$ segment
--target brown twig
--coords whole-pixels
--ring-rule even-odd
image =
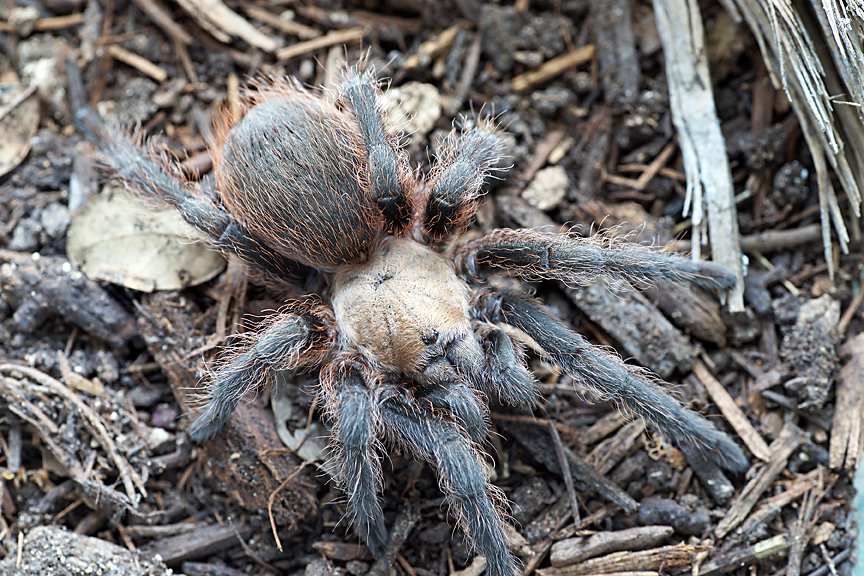
[[[574,522],[578,527],[581,523],[578,502],[574,486],[571,470],[565,453],[563,444],[554,423],[550,421],[546,424],[552,438],[556,453],[559,462],[561,474],[564,480],[571,506]]]
[[[360,27],[350,29],[333,31],[321,37],[294,44],[276,51],[276,58],[281,61],[288,60],[295,57],[303,55],[322,48],[327,48],[335,45],[359,42],[364,38],[366,33],[365,28]]]
[[[697,377],[729,423],[739,435],[744,443],[755,457],[766,462],[770,461],[771,453],[766,442],[750,423],[746,416],[732,397],[701,361],[697,359],[694,363],[693,372]]]
[[[44,373],[34,368],[10,364],[0,364],[0,373],[20,373],[47,387],[73,404],[85,416],[84,420],[94,437],[105,450],[117,467],[120,476],[131,502],[136,502],[136,486],[142,495],[146,496],[147,492],[143,482],[138,474],[118,451],[113,441],[99,415],[94,411],[63,383]]]
[[[152,78],[158,82],[163,82],[167,79],[168,74],[165,70],[141,56],[127,50],[115,44],[107,46],[107,51],[113,58],[133,67]]]
[[[0,121],[28,98],[35,93],[38,87],[36,85],[29,86],[20,93],[10,102],[0,110]]]
[[[294,472],[293,472],[271,493],[268,499],[268,515],[275,542],[277,547],[280,552],[284,549],[282,549],[281,541],[278,535],[272,509],[277,495],[282,490],[301,472],[310,461],[303,461]]]

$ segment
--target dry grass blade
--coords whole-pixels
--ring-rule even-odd
[[[665,56],[672,117],[678,136],[687,178],[687,194],[685,202],[685,213],[692,207],[693,231],[694,241],[692,248],[694,260],[699,258],[703,218],[703,210],[707,209],[711,246],[715,261],[734,271],[738,277],[737,285],[729,292],[728,301],[730,312],[744,311],[740,245],[738,241],[737,214],[734,199],[734,188],[725,145],[715,107],[698,4],[692,0],[654,0],[655,17]]]
[[[12,364],[1,364],[0,372],[12,374],[19,373],[50,389],[74,405],[84,416],[84,423],[99,443],[106,451],[116,466],[131,502],[137,502],[136,487],[144,497],[148,494],[141,478],[124,457],[119,453],[113,440],[99,414],[86,404],[63,383],[36,369]]]
[[[830,228],[833,223],[842,251],[848,252],[849,236],[829,174],[829,163],[849,199],[854,216],[860,217],[861,188],[864,183],[864,129],[862,105],[864,101],[864,53],[859,42],[864,29],[864,4],[859,0],[841,2],[837,0],[788,2],[776,0],[720,0],[737,19],[742,17],[754,34],[775,87],[783,87],[798,119],[814,160],[819,190],[824,249],[830,275],[834,274]]]

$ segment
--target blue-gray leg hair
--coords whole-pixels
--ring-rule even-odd
[[[457,425],[424,410],[405,392],[386,400],[381,406],[381,415],[383,427],[392,440],[437,467],[441,486],[475,550],[487,559],[487,576],[514,576],[517,572],[515,559],[508,550],[502,515],[495,501],[501,498],[487,480],[482,460],[470,441]]]
[[[453,131],[439,147],[438,160],[430,177],[429,194],[425,203],[422,224],[423,233],[433,247],[441,245],[462,232],[473,219],[481,189],[491,165],[500,157],[500,140],[494,133],[483,128],[476,127],[460,133]]]
[[[399,154],[385,122],[379,99],[381,91],[372,72],[361,72],[354,68],[346,70],[336,101],[337,105],[344,107],[355,118],[367,152],[369,185],[378,206],[387,221],[387,231],[395,234],[404,230],[409,224],[413,211],[412,199],[413,179],[405,159]]]
[[[253,344],[243,352],[230,357],[216,372],[206,391],[207,405],[187,431],[194,441],[202,441],[215,435],[229,419],[239,403],[248,392],[262,389],[268,382],[275,371],[292,369],[302,365],[318,365],[331,347],[328,329],[329,320],[322,303],[297,303],[293,308],[277,316],[257,337]]]
[[[673,398],[647,373],[625,364],[619,357],[593,345],[552,316],[541,304],[531,299],[511,293],[486,293],[480,296],[490,321],[507,323],[525,332],[558,364],[582,386],[619,405],[655,424],[675,441],[693,446],[714,463],[738,472],[748,469],[747,458],[741,449],[724,433],[716,429],[708,420],[685,408]]]
[[[563,234],[547,234],[528,229],[498,229],[464,245],[458,251],[456,257],[457,270],[469,278],[479,281],[491,275],[503,273],[529,280],[558,279],[569,285],[586,285],[603,276],[626,280],[635,285],[667,281],[693,284],[707,288],[726,289],[735,285],[736,277],[731,271],[713,262],[697,261],[675,254],[665,253],[647,246],[615,239],[608,234],[597,234],[587,239],[575,239]]]
[[[328,417],[333,424],[332,447],[332,457],[338,468],[340,486],[348,498],[349,513],[356,531],[376,558],[385,558],[388,536],[380,501],[378,497],[382,490],[382,477],[377,443],[379,412],[376,397],[367,387],[362,371],[350,363],[338,361],[326,367],[321,372],[322,386]]]

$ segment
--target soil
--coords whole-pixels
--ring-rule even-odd
[[[110,123],[141,128],[206,191],[211,191],[210,118],[230,112],[231,97],[251,78],[293,76],[307,86],[331,85],[331,74],[360,59],[377,71],[407,108],[405,148],[423,175],[451,126],[491,118],[500,125],[510,169],[496,171],[467,238],[496,227],[542,227],[584,237],[604,228],[643,243],[689,240],[690,220],[682,215],[686,182],[670,116],[663,57],[649,2],[617,0],[613,11],[602,0],[524,1],[503,5],[470,0],[415,3],[399,1],[228,1],[228,6],[281,47],[299,46],[294,55],[272,50],[239,26],[229,35],[222,19],[147,0],[44,0],[22,6],[0,3],[0,91],[12,85],[8,72],[39,86],[41,114],[25,158],[0,183],[0,573],[237,575],[398,574],[412,576],[478,574],[480,569],[448,510],[433,469],[390,446],[386,452],[382,504],[392,536],[389,566],[375,560],[350,528],[344,496],[329,476],[324,447],[329,426],[316,402],[317,372],[280,373],[276,392],[251,398],[217,437],[198,446],[185,433],[197,388],[217,360],[284,303],[284,297],[246,279],[235,262],[214,279],[178,290],[142,292],[83,273],[66,259],[67,229],[81,209],[108,181],[74,117],[89,105]],[[492,405],[488,473],[509,500],[511,546],[529,573],[552,575],[639,571],[682,573],[698,564],[701,574],[851,574],[855,536],[851,481],[860,455],[862,363],[861,242],[853,237],[848,255],[835,249],[833,278],[823,260],[814,164],[783,94],[772,89],[753,38],[713,1],[701,2],[717,105],[736,187],[741,242],[749,240],[744,313],[730,314],[714,293],[677,286],[653,286],[639,293],[613,283],[582,287],[508,280],[507,287],[535,293],[556,315],[590,340],[671,381],[675,395],[746,446],[751,468],[740,476],[713,467],[640,420],[624,419],[610,402],[598,401],[529,348],[527,357],[543,396],[532,412]],[[592,45],[589,56],[539,83],[524,76],[549,60]],[[301,44],[334,32],[345,34],[331,48]],[[572,480],[582,522],[573,524]],[[661,155],[663,164],[644,182],[639,179]],[[161,23],[152,10],[166,10],[175,27]],[[761,242],[762,233],[778,233],[780,240]],[[285,447],[305,438],[302,450]]]

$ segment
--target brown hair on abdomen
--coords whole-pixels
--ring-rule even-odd
[[[349,117],[331,104],[300,91],[287,90],[284,86],[273,86],[258,93],[252,108],[228,133],[217,156],[216,175],[223,202],[233,216],[272,249],[296,261],[324,270],[364,261],[377,232],[382,226],[380,213],[367,190],[362,187],[359,175],[365,172],[365,152],[361,138]]]

